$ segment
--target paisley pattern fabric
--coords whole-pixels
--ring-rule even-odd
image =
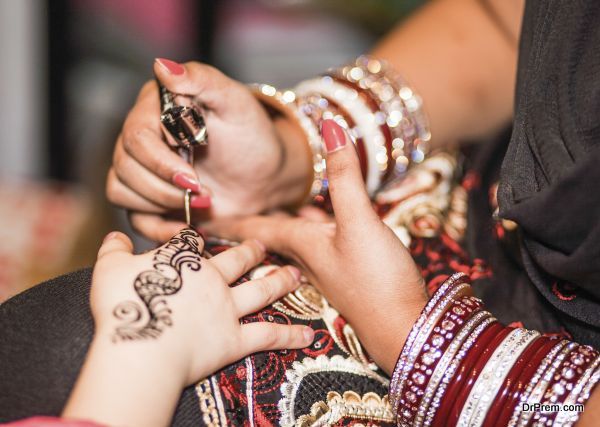
[[[204,424],[210,426],[394,426],[387,394],[389,379],[369,358],[351,327],[345,320],[310,283],[304,282],[301,287],[266,309],[245,318],[244,322],[269,322],[310,325],[316,332],[314,343],[306,349],[264,352],[247,357],[197,384],[196,390]],[[391,183],[375,197],[375,207],[383,221],[402,239],[421,268],[429,292],[433,292],[450,274],[459,271],[469,274],[474,282],[491,274],[481,260],[470,262],[459,243],[466,227],[466,189],[458,184],[456,155],[441,153],[433,156],[412,170],[403,181]],[[285,262],[276,255],[269,255],[265,261],[242,278],[238,283],[263,276]],[[214,255],[231,246],[231,242],[208,240],[207,253]]]

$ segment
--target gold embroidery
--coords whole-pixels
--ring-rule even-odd
[[[198,383],[195,388],[197,396],[198,396],[200,409],[204,423],[209,427],[221,427],[217,410],[215,400],[212,394],[209,380],[205,379]]]
[[[345,391],[342,396],[337,392],[330,392],[328,393],[326,402],[320,401],[312,405],[310,414],[299,416],[296,422],[296,427],[314,427],[329,426],[334,424],[344,418],[350,418],[367,421],[376,421],[388,423],[393,423],[394,419],[387,395],[382,398],[375,393],[369,392],[362,396],[353,391]]]
[[[322,372],[343,372],[368,377],[380,383],[386,387],[389,385],[389,381],[352,357],[345,358],[339,355],[336,355],[330,358],[322,354],[315,359],[311,358],[306,358],[299,362],[297,361],[292,364],[292,368],[286,371],[286,375],[287,381],[281,385],[282,398],[277,405],[281,413],[280,424],[283,427],[291,427],[296,425],[296,416],[294,412],[294,404],[298,390],[304,378],[311,374]]]

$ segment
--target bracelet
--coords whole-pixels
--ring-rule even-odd
[[[545,405],[563,403],[567,405],[584,404],[590,396],[594,386],[600,381],[600,353],[592,348],[552,337],[542,336],[538,332],[520,328],[504,327],[485,310],[482,302],[473,296],[465,275],[456,274],[444,282],[426,305],[412,329],[401,351],[390,381],[389,401],[399,426],[494,426],[498,425],[525,426],[532,422],[536,425],[573,425],[579,417],[579,412],[543,412]]]
[[[313,198],[319,196],[328,192],[325,175],[326,166],[325,161],[326,158],[324,146],[320,133],[320,129],[316,127],[312,121],[298,110],[296,103],[296,95],[292,90],[280,91],[271,85],[263,84],[252,84],[248,86],[256,98],[264,105],[282,114],[300,127],[306,137],[308,149],[313,162],[313,166],[309,174],[313,177],[309,186],[306,191],[306,195],[301,202],[304,202],[309,197]]]

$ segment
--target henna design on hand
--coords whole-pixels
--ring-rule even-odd
[[[185,228],[171,238],[165,246],[157,250],[153,258],[153,269],[140,272],[134,282],[134,289],[143,303],[143,307],[139,302],[127,301],[118,304],[113,311],[113,315],[124,323],[116,329],[113,340],[134,340],[160,337],[164,327],[172,325],[171,312],[164,297],[176,294],[182,288],[182,269],[187,266],[193,271],[199,271],[201,267],[201,255],[198,245],[199,234],[191,228]]]

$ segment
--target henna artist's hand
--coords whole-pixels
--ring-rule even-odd
[[[381,221],[373,210],[363,183],[357,156],[346,134],[335,122],[328,120],[323,123],[323,133],[328,149],[327,170],[333,207],[335,212],[335,223],[309,220],[303,218],[258,216],[235,220],[224,219],[205,224],[206,231],[228,238],[239,240],[256,237],[270,249],[289,257],[302,267],[307,276],[352,325],[362,342],[373,358],[381,367],[390,372],[401,349],[404,340],[427,300],[423,280],[416,265],[407,250],[391,230]]]
[[[159,119],[160,109],[157,85],[153,80],[145,85],[125,122],[114,151],[113,165],[108,174],[107,195],[112,202],[131,210],[131,223],[136,230],[155,241],[164,241],[184,225],[164,215],[183,209],[183,187],[193,191],[192,205],[197,214],[214,217],[258,213],[265,210],[295,203],[303,196],[309,178],[310,160],[301,132],[283,118],[271,120],[263,106],[257,101],[246,86],[227,77],[213,67],[195,62],[180,64],[161,59],[154,63],[154,73],[171,92],[193,95],[204,106],[209,142],[206,148],[199,151],[193,169],[164,143]]]
[[[250,240],[208,259],[201,256],[204,242],[194,230],[184,229],[174,236],[162,247],[141,255],[133,255],[131,240],[121,233],[110,233],[100,249],[92,280],[91,307],[95,323],[95,335],[77,384],[64,413],[66,417],[90,419],[112,425],[167,425],[183,388],[206,377],[215,371],[251,353],[271,349],[304,347],[312,343],[313,333],[309,327],[262,323],[240,324],[239,318],[258,310],[299,286],[300,273],[294,266],[283,267],[267,277],[246,282],[234,288],[227,286],[265,258],[264,247],[258,241]]]

